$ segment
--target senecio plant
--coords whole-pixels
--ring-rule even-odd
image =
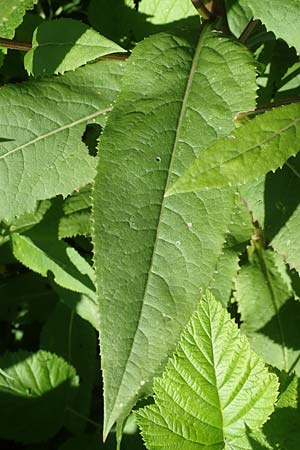
[[[255,0],[0,0],[0,331],[0,448],[4,450],[140,450],[300,450],[300,150],[300,0]]]

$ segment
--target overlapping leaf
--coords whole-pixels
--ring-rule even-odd
[[[228,9],[228,13],[229,25],[232,32],[238,37],[241,33],[251,18],[261,20],[266,27],[268,31],[273,31],[277,37],[285,40],[290,46],[294,46],[299,53],[300,46],[299,27],[300,27],[299,10],[299,4],[298,0],[287,0],[283,2],[279,0],[268,0],[266,3],[259,0],[226,0],[226,5]]]
[[[6,141],[0,143],[0,218],[10,219],[34,209],[36,201],[52,197],[58,194],[67,194],[91,181],[95,174],[96,159],[89,155],[86,146],[80,141],[88,122],[97,122],[104,126],[107,114],[118,92],[124,64],[119,61],[101,61],[101,62],[81,68],[75,72],[59,77],[38,82],[33,82],[3,87],[0,93],[0,107],[6,113],[1,115],[0,124],[0,136]]]
[[[226,0],[227,17],[229,26],[232,33],[233,33],[238,39],[244,30],[245,30],[253,15],[248,2],[244,1],[236,0]]]
[[[7,38],[13,38],[15,30],[21,23],[26,10],[32,9],[34,5],[39,1],[37,0],[0,0],[0,9],[1,13],[0,22],[0,37]]]
[[[138,44],[129,60],[121,93],[100,141],[100,158],[94,193],[95,249],[96,272],[101,321],[101,352],[104,381],[105,411],[104,433],[107,434],[115,420],[127,414],[138,397],[150,392],[153,374],[160,372],[168,354],[172,351],[199,298],[200,291],[208,286],[222,253],[235,200],[234,191],[230,189],[163,199],[166,187],[182,173],[207,144],[232,131],[235,112],[253,107],[255,98],[254,67],[247,51],[237,43],[205,29],[197,37],[162,34],[154,36]]]
[[[89,19],[94,28],[109,38],[129,46],[145,37],[157,32],[179,28],[184,26],[191,27],[199,24],[199,20],[195,9],[190,0],[163,0],[143,1],[138,3],[138,12],[135,8],[133,0],[111,0],[108,2],[105,0],[91,0],[89,7]]]
[[[263,174],[282,166],[289,157],[296,154],[299,150],[298,142],[300,134],[300,104],[293,104],[279,108],[276,108],[257,117],[225,138],[221,139],[204,152],[192,163],[190,167],[168,191],[167,195],[211,188],[215,188],[239,184],[256,178]]]
[[[256,433],[250,432],[249,437],[253,450],[271,450],[275,449],[294,450],[298,450],[300,439],[300,431],[299,426],[300,420],[299,397],[300,390],[299,379],[295,374],[288,375],[285,371],[279,373],[280,388],[280,392],[278,400],[276,404],[274,413],[271,415],[270,419],[264,426],[262,432]]]
[[[170,360],[162,378],[156,379],[154,384],[155,404],[139,410],[136,414],[148,450],[168,449],[197,450],[203,449],[226,450],[251,449],[246,436],[248,427],[253,430],[261,427],[273,410],[277,394],[277,377],[273,374],[269,374],[261,359],[251,350],[246,338],[242,335],[226,311],[212,296],[208,296],[202,299],[199,306],[182,335],[175,356]]]
[[[116,52],[124,52],[122,48],[82,23],[71,19],[62,19],[54,21],[44,22],[34,31],[32,43],[32,48],[26,55],[24,61],[25,67],[29,74],[36,76],[41,76],[56,74],[76,69],[86,63],[102,56]]]
[[[11,239],[14,256],[23,264],[27,267],[43,276],[52,275],[56,283],[65,288],[76,292],[85,294],[94,299],[95,294],[94,277],[94,272],[92,268],[84,258],[73,248],[69,246],[63,241],[59,241],[57,236],[58,222],[61,212],[61,207],[60,202],[54,202],[53,206],[47,213],[43,221],[37,226],[23,234],[13,233]]]
[[[267,230],[272,238],[271,244],[278,253],[282,255],[291,268],[295,268],[300,274],[300,245],[298,237],[300,224],[300,196],[299,192],[300,184],[300,154],[294,159],[289,160],[283,171],[275,174],[267,180],[267,194],[265,198],[266,216],[266,224]]]
[[[64,201],[63,210],[64,214],[59,223],[58,235],[59,239],[67,237],[72,237],[80,235],[86,236],[90,236],[91,232],[91,188],[92,187],[88,186],[70,196]]]
[[[246,250],[246,247],[250,240],[252,234],[253,226],[249,212],[242,203],[239,195],[236,196],[236,204],[232,212],[232,216],[228,226],[228,230],[221,254],[220,255],[214,273],[208,286],[208,288],[215,298],[225,306],[227,306],[231,296],[232,291],[239,267],[239,258],[242,252]]]
[[[246,2],[243,0],[241,3],[247,3],[248,7],[250,8],[255,19],[260,19],[269,31],[273,31],[277,37],[285,40],[290,46],[294,46],[299,53],[300,43],[299,29],[300,25],[299,10],[299,4],[298,0],[286,0],[284,3],[279,0],[269,0],[267,5],[259,0],[251,0]]]
[[[288,278],[283,260],[270,250],[255,250],[248,265],[243,266],[237,279],[236,288],[236,297],[241,315],[242,329],[249,339],[251,346],[266,362],[286,371],[295,370],[300,374],[300,350],[299,333],[300,307],[299,302],[293,299],[293,293],[290,279]]]
[[[282,169],[263,177],[254,185],[251,183],[241,188],[241,193],[249,208],[252,212],[254,219],[257,220],[264,229],[265,236],[277,253],[281,255],[291,268],[295,268],[300,273],[300,250],[298,236],[298,232],[300,225],[300,157],[299,154],[294,158],[289,159]]]
[[[23,351],[15,353],[5,353],[0,359],[0,412],[0,436],[5,439],[11,439],[31,443],[45,440],[57,433],[63,424],[65,409],[72,397],[72,391],[77,389],[78,381],[74,368],[56,355],[41,350],[34,354]]]

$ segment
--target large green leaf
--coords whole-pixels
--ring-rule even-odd
[[[121,47],[96,32],[81,22],[70,19],[59,19],[61,20],[43,22],[34,32],[32,43],[32,48],[26,55],[24,61],[25,67],[29,74],[36,76],[57,74],[76,69],[90,61],[107,54],[124,51]]]
[[[237,278],[236,287],[236,297],[241,315],[242,325],[242,330],[247,336],[253,349],[268,363],[286,371],[295,370],[300,374],[300,345],[299,332],[300,306],[299,302],[293,299],[293,292],[290,279],[287,275],[283,260],[271,250],[257,249],[250,258],[250,262],[242,267]]]
[[[107,114],[118,92],[124,64],[119,61],[102,61],[79,69],[75,72],[47,80],[3,87],[0,92],[0,107],[7,112],[1,115],[0,124],[0,136],[8,140],[0,143],[0,218],[10,219],[34,209],[36,201],[52,197],[58,194],[66,195],[89,182],[91,182],[95,174],[96,158],[89,156],[86,146],[80,141],[88,122],[98,122],[104,126]]]
[[[261,175],[282,166],[289,157],[296,154],[299,150],[298,142],[300,133],[300,104],[294,104],[276,108],[257,117],[231,134],[215,143],[198,157],[189,168],[168,191],[167,195],[205,189],[241,184],[256,178]]]
[[[63,424],[65,410],[72,397],[72,391],[79,385],[74,368],[56,355],[41,350],[34,354],[22,351],[15,353],[7,353],[0,357],[0,365],[2,369],[0,373],[0,436],[5,439],[11,439],[28,443],[46,440],[58,432]]]
[[[165,450],[169,449],[192,450],[208,449],[213,450],[244,450],[251,448],[247,442],[246,433],[246,426],[253,430],[261,427],[273,410],[277,394],[277,377],[273,374],[269,374],[261,359],[251,351],[246,338],[242,336],[227,312],[210,294],[202,299],[199,306],[182,335],[175,355],[168,364],[162,378],[156,379],[154,383],[155,404],[139,410],[136,414],[148,450]]]
[[[101,351],[104,382],[105,410],[104,434],[108,433],[115,420],[127,414],[138,397],[150,392],[153,375],[161,371],[168,354],[172,352],[182,330],[196,306],[201,290],[207,287],[214,273],[224,245],[235,202],[234,192],[230,189],[163,199],[166,188],[186,168],[208,143],[232,130],[234,117],[237,111],[253,106],[255,99],[254,67],[247,50],[236,42],[204,28],[198,37],[158,34],[137,45],[129,60],[121,92],[100,141],[100,157],[94,192],[95,259],[101,324]]]
[[[7,38],[13,38],[15,30],[21,23],[26,10],[32,9],[34,5],[39,1],[37,0],[0,0],[0,9],[1,13],[0,20],[0,37]]]
[[[65,425],[75,434],[82,433],[88,423],[84,418],[89,416],[90,406],[95,378],[97,342],[97,335],[92,326],[81,318],[73,311],[60,302],[49,318],[42,331],[40,345],[41,349],[54,353],[61,357],[75,368],[80,379],[80,383],[72,402],[69,405],[69,409],[66,414],[64,420]]]

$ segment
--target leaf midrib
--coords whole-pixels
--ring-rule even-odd
[[[175,153],[179,140],[181,129],[183,122],[187,104],[197,65],[202,48],[204,39],[210,28],[209,25],[205,25],[202,29],[199,38],[197,46],[196,46],[190,72],[186,86],[178,121],[176,132],[169,169],[164,191],[165,193],[170,179]],[[144,299],[147,291],[149,282],[153,267],[154,259],[156,254],[156,250],[161,223],[161,218],[164,208],[166,200],[165,196],[163,196],[158,220],[158,224],[149,269],[144,291],[142,298]],[[115,395],[112,412],[114,410],[120,391],[123,386],[123,380],[127,369],[128,363],[130,360],[139,326],[140,320],[141,319],[144,307],[144,302],[143,302],[140,310],[136,328],[127,361],[123,371],[117,394]],[[111,420],[107,420],[107,424],[109,425]]]
[[[282,134],[286,131],[287,131],[299,122],[300,122],[300,118],[296,118],[298,119],[293,119],[291,123],[287,126],[281,129],[276,132],[271,134],[269,137],[257,144],[234,156],[225,160],[221,163],[217,164],[202,172],[199,174],[207,173],[210,171],[217,169],[220,169],[223,165],[235,160],[242,156],[246,155],[247,153],[252,151],[258,148],[263,146],[273,139],[274,139]],[[204,153],[203,155],[203,159],[205,157]]]
[[[21,150],[42,140],[50,137],[67,129],[73,128],[73,127],[90,120],[100,115],[104,115],[112,110],[111,106],[100,111],[99,110],[93,113],[76,120],[63,126],[50,131],[32,140],[13,149],[7,152],[0,156],[0,160],[1,160]]]
[[[223,166],[244,156],[248,153],[258,148],[263,146],[273,139],[279,136],[300,122],[300,118],[296,118],[298,119],[293,119],[291,123],[287,126],[281,129],[276,132],[271,134],[268,138],[238,154],[226,159],[219,163],[210,166],[203,169],[199,172],[197,167],[201,157],[201,161],[206,158],[207,151],[209,151],[210,147],[205,150],[199,158],[199,159],[195,161],[185,173],[182,177],[184,186],[190,178],[195,178],[195,175],[191,176],[190,170],[194,170],[197,172],[196,177],[198,178],[203,175],[206,175],[216,170],[220,170]],[[166,192],[165,197],[168,197],[177,193],[189,192],[192,190],[190,186],[177,189],[177,181],[175,181],[169,190]],[[180,187],[181,184],[181,179],[179,177],[178,183]],[[198,188],[196,187],[195,189],[200,190],[204,189],[202,187]],[[221,140],[225,139],[226,141],[226,137]]]

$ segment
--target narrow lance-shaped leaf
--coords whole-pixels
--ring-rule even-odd
[[[155,397],[155,404],[137,411],[136,415],[148,450],[202,450],[245,450],[251,448],[246,437],[247,427],[254,429],[261,427],[273,410],[277,394],[278,381],[274,374],[269,374],[263,362],[250,348],[249,344],[227,312],[212,296],[208,296],[202,299],[199,306],[182,335],[175,355],[168,364],[162,378],[155,379],[154,387]]]
[[[36,76],[57,74],[76,69],[88,62],[107,54],[124,51],[120,46],[109,40],[84,24],[78,21],[70,19],[60,19],[55,21],[47,21],[38,26],[34,33],[32,43],[32,49],[26,55],[24,61],[25,67],[29,74]]]
[[[102,61],[79,69],[75,72],[59,77],[40,81],[2,87],[0,94],[0,108],[7,113],[0,115],[0,136],[8,140],[0,143],[0,217],[9,220],[18,215],[34,209],[36,201],[53,197],[58,194],[68,195],[74,190],[92,181],[95,174],[96,159],[88,154],[87,148],[81,140],[88,122],[96,122],[103,126],[106,121],[106,117],[118,92],[124,63],[117,61]]]
[[[242,184],[263,174],[282,166],[289,157],[296,154],[299,150],[300,124],[300,104],[294,104],[276,108],[257,117],[231,134],[215,143],[199,156],[168,191],[167,196],[179,193]]]
[[[100,141],[100,157],[94,192],[94,233],[96,276],[101,324],[101,356],[104,381],[105,411],[104,435],[106,435],[115,421],[128,413],[138,397],[150,393],[153,376],[161,371],[168,355],[172,352],[182,330],[196,306],[201,289],[208,286],[222,252],[235,200],[233,189],[163,199],[166,187],[180,175],[208,143],[232,131],[234,114],[255,104],[255,74],[252,60],[245,48],[218,33],[211,33],[205,28],[198,37],[158,34],[138,44],[129,60],[120,95]]]

